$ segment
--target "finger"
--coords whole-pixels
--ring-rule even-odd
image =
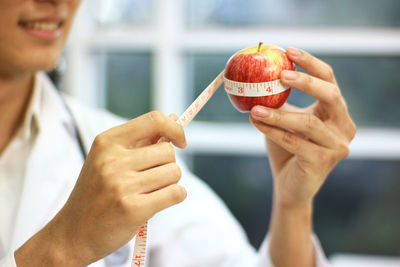
[[[280,110],[290,112],[300,112],[304,110],[303,108],[300,108],[290,104],[286,102],[285,101],[284,105],[283,105],[278,109]]]
[[[159,143],[127,151],[129,153],[129,157],[131,161],[132,170],[138,171],[147,170],[147,169],[162,165],[173,162],[175,162],[175,152],[174,148],[170,143],[166,142],[161,142],[163,143]]]
[[[114,128],[110,130],[110,134],[115,141],[118,141],[125,145],[130,146],[135,146],[138,141],[145,139],[151,139],[160,136],[165,137],[178,147],[183,148],[186,146],[186,141],[184,133],[182,126],[178,124],[172,119],[157,111],[153,111],[136,118],[120,126]]]
[[[161,137],[157,135],[151,138],[147,138],[140,140],[136,142],[136,147],[141,147],[146,146],[148,145],[157,143],[158,141],[162,142],[167,142],[171,141],[166,138],[165,137],[160,140]],[[170,114],[168,117],[175,121],[176,121],[180,118],[175,114]]]
[[[259,130],[264,133],[267,137],[287,151],[300,157],[309,159],[315,155],[315,151],[322,149],[318,145],[312,142],[305,140],[297,135],[286,130],[282,129],[272,126],[266,124],[258,121],[250,117],[251,123]]]
[[[251,116],[259,122],[264,123],[269,125],[296,132],[309,139],[315,143],[322,146],[329,148],[335,147],[336,143],[336,137],[324,123],[318,118],[312,114],[307,114],[295,112],[287,112],[279,110],[274,110],[261,106],[255,106],[251,111]]]
[[[127,188],[128,192],[149,193],[155,191],[170,185],[178,183],[181,177],[181,170],[179,166],[175,163],[167,164],[152,168],[139,173],[132,179],[134,179]]]
[[[160,138],[161,137],[157,135],[151,138],[147,138],[140,140],[139,139],[136,143],[136,148],[144,147],[147,146],[157,143],[157,142]]]
[[[347,108],[343,97],[337,85],[331,83],[312,76],[308,74],[299,72],[291,71],[282,71],[281,76],[281,81],[286,85],[297,89],[304,92],[309,95],[317,99],[322,103],[327,105],[334,113],[332,114],[343,114],[343,112],[347,112]]]
[[[289,58],[297,65],[302,68],[311,75],[319,78],[328,82],[336,84],[336,79],[332,67],[325,62],[313,56],[305,51],[294,48],[289,48],[286,50]]]
[[[170,114],[169,117],[170,118],[175,121],[177,121],[179,118],[179,116],[175,114]]]
[[[155,141],[158,142],[170,142],[170,140],[169,139],[165,137],[160,137],[162,138],[159,138]],[[175,121],[176,121],[180,118],[175,114],[170,114],[169,117],[170,118],[174,120]]]
[[[151,216],[160,211],[177,204],[183,201],[187,197],[187,193],[184,187],[177,184],[173,184],[166,187],[148,194],[146,194],[146,198],[144,200],[144,205],[148,206],[152,214],[150,214]]]
[[[284,167],[284,166],[287,162],[293,155],[293,154],[284,149],[279,145],[266,136],[265,140],[266,142],[267,148],[268,158],[271,163],[271,170],[274,176],[276,176],[278,171],[279,170]]]

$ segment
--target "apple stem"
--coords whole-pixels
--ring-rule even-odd
[[[257,52],[260,52],[261,48],[261,47],[263,44],[263,42],[259,42],[259,43],[258,47]]]

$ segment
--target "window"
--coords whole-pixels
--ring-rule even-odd
[[[400,82],[398,76],[400,62],[400,2],[395,0],[342,0],[338,1],[254,0],[243,1],[231,0],[172,0],[168,1],[158,0],[116,0],[111,4],[105,0],[90,0],[85,2],[78,19],[79,28],[75,28],[65,54],[67,65],[63,88],[89,104],[107,108],[120,115],[130,117],[155,109],[168,113],[181,114],[202,89],[222,70],[230,55],[242,48],[255,45],[262,41],[286,47],[293,46],[307,50],[332,65],[359,131],[352,145],[349,157],[337,166],[318,196],[315,207],[315,229],[329,255],[345,252],[396,255],[397,243],[392,239],[398,235],[399,212],[395,209],[396,197],[400,191],[397,175],[400,167],[400,111],[397,102],[400,97]],[[186,129],[189,147],[182,153],[193,171],[213,187],[222,197],[247,230],[251,241],[255,246],[259,245],[266,231],[271,201],[271,178],[262,137],[248,122],[248,116],[234,111],[222,87]],[[303,106],[312,102],[311,98],[293,90],[288,101]]]
[[[355,26],[363,26],[374,27],[378,26],[393,27],[400,26],[400,20],[398,12],[400,8],[400,3],[395,0],[384,0],[380,1],[368,0],[339,0],[335,1],[323,0],[292,0],[270,1],[250,0],[246,1],[234,0],[207,0],[203,1],[189,0],[188,5],[187,22],[193,28],[218,26],[227,27],[244,26],[248,27],[293,26],[309,26],[313,27],[328,26],[338,26],[342,27]]]

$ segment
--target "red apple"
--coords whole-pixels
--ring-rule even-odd
[[[280,73],[284,70],[295,70],[294,65],[288,57],[283,49],[277,46],[269,45],[264,45],[260,42],[259,46],[252,47],[244,49],[234,54],[229,60],[226,65],[225,72],[225,89],[229,97],[231,102],[236,109],[241,112],[249,112],[253,106],[260,105],[272,108],[278,108],[284,104],[288,97],[291,89],[284,86],[280,83]]]

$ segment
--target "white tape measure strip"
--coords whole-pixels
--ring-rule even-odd
[[[257,83],[252,83],[238,82],[230,80],[224,77],[224,85],[225,91],[229,94],[240,96],[253,97],[265,96],[277,94],[289,89],[289,87],[282,84],[279,79],[274,81]]]
[[[134,253],[132,261],[132,267],[141,267],[145,266],[146,250],[147,242],[148,222],[145,223],[145,224],[140,227],[137,235],[136,236],[135,244],[134,249]]]
[[[193,102],[185,111],[180,117],[177,122],[178,123],[185,127],[197,114],[208,101],[215,92],[221,85],[224,81],[224,71],[222,71],[203,91]]]
[[[197,114],[208,101],[224,81],[224,71],[222,71],[203,91],[185,111],[179,118],[177,121],[178,124],[182,125],[182,127],[186,127],[189,123]],[[131,267],[144,267],[146,258],[147,239],[148,229],[148,222],[141,226],[138,233],[136,237],[133,256],[132,263]],[[161,138],[158,142],[170,141],[164,138]]]

